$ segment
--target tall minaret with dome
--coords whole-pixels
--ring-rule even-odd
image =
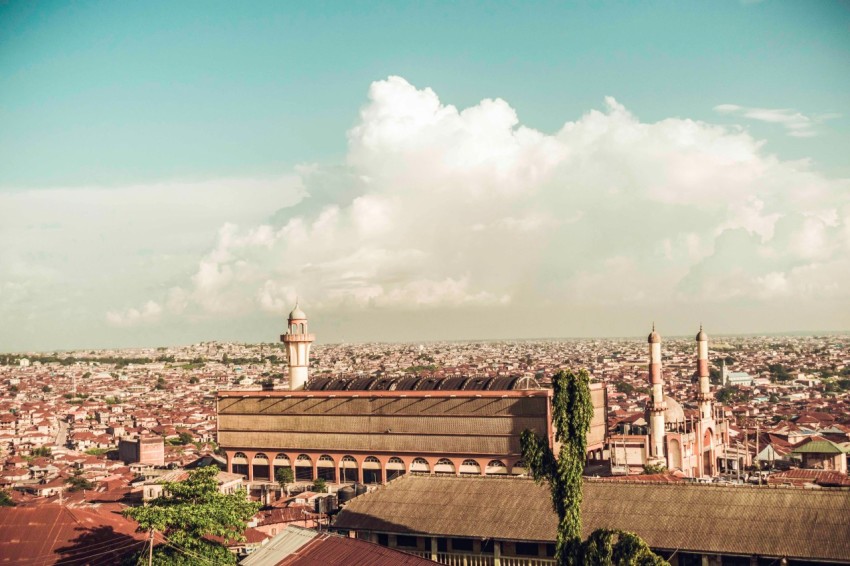
[[[309,360],[310,345],[315,341],[315,335],[308,333],[308,323],[306,314],[301,310],[297,300],[296,305],[289,315],[287,332],[281,336],[281,340],[286,346],[288,358],[289,378],[289,390],[303,390],[308,380]]]
[[[651,398],[649,408],[650,437],[652,442],[650,449],[650,455],[654,463],[665,462],[665,412],[667,405],[663,391],[663,383],[661,349],[661,338],[653,323],[652,332],[648,335],[649,355],[649,378],[651,389]]]

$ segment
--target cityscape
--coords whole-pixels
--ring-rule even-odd
[[[850,564],[850,4],[846,1],[738,0],[662,2],[274,2],[11,2],[0,9],[0,566],[809,566]]]

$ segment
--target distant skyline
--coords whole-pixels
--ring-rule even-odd
[[[642,335],[655,320],[662,335],[690,335],[703,323],[710,335],[850,331],[850,2],[602,3],[307,3],[5,3],[0,13],[0,351],[172,345],[212,340],[274,341],[298,296],[320,342],[422,341]]]

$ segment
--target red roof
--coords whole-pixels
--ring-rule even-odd
[[[652,483],[679,483],[685,481],[683,477],[677,475],[671,472],[663,472],[665,473],[651,474],[613,476],[593,478],[593,481],[612,481],[629,482]]]
[[[59,562],[98,565],[116,564],[125,555],[143,548],[146,534],[134,532],[137,524],[117,514],[90,509],[72,508],[51,504],[0,509],[0,555],[3,563],[35,563],[46,566]]]
[[[814,484],[826,487],[850,487],[850,477],[846,474],[835,471],[807,469],[795,469],[770,475],[767,482],[770,484],[788,484],[800,486],[807,484]]]
[[[276,564],[276,566],[425,566],[436,564],[429,560],[362,540],[331,535],[322,533],[311,540],[305,545]]]

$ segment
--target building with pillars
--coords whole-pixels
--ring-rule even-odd
[[[694,400],[698,408],[698,415],[688,417],[680,403],[671,397],[664,394],[664,381],[662,367],[662,341],[654,326],[648,338],[649,378],[651,393],[646,412],[646,428],[638,426],[620,430],[609,437],[609,445],[612,470],[616,473],[639,473],[645,465],[653,466],[660,465],[669,469],[682,471],[687,477],[704,477],[718,475],[718,460],[725,460],[729,439],[728,422],[717,413],[709,380],[708,336],[701,327],[696,337],[697,348],[696,383]]]
[[[248,481],[273,481],[277,467],[291,467],[297,481],[307,482],[319,477],[331,483],[382,483],[409,472],[455,475],[516,475],[526,473],[521,457],[520,434],[528,428],[555,445],[551,418],[552,390],[540,388],[534,379],[526,377],[475,377],[423,378],[412,376],[397,378],[308,378],[309,348],[315,337],[308,333],[307,317],[297,305],[288,318],[288,331],[280,337],[288,348],[289,390],[241,391],[220,391],[217,398],[218,442],[227,455],[227,471],[247,476]],[[606,434],[605,390],[601,383],[590,385],[595,412],[588,436],[588,451],[600,458]]]

